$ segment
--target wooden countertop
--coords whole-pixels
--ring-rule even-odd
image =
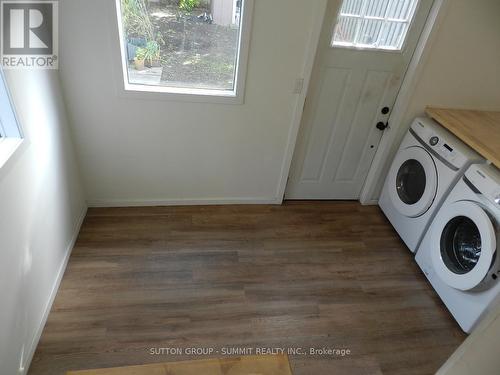
[[[426,107],[426,113],[435,120],[451,132],[485,158],[492,162],[498,168],[500,168],[500,112],[450,109],[431,107]]]

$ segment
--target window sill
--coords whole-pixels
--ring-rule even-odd
[[[0,179],[4,173],[7,168],[10,161],[12,161],[17,150],[19,150],[24,140],[21,138],[4,138],[0,140]]]
[[[237,91],[206,89],[194,89],[184,88],[166,87],[125,83],[119,92],[119,96],[123,98],[149,99],[154,100],[165,100],[189,102],[202,103],[229,104],[243,104],[244,102],[243,96]]]

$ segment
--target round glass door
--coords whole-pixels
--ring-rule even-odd
[[[478,262],[481,255],[481,248],[482,244],[480,232],[475,223],[470,218],[463,216],[459,216],[450,220],[443,230],[441,237],[441,256],[445,264],[450,270],[456,274],[465,274],[474,269]]]
[[[424,168],[420,162],[414,159],[411,159],[404,162],[399,169],[396,179],[396,189],[399,197],[405,204],[412,205],[417,203],[422,197],[425,191],[426,183],[426,177]]]
[[[469,201],[459,201],[442,207],[439,213],[434,220],[430,229],[431,237],[431,248],[430,248],[432,263],[437,275],[448,285],[458,290],[469,290],[473,289],[482,283],[489,272],[496,255],[496,232],[490,218],[481,206]]]
[[[437,170],[433,160],[429,153],[424,148],[417,146],[413,146],[408,148],[401,150],[396,156],[389,172],[386,189],[388,189],[394,207],[403,215],[409,217],[417,217],[423,215],[431,206],[436,196],[437,188]]]

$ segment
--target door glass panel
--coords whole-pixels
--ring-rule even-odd
[[[417,160],[411,159],[403,163],[398,172],[396,179],[396,189],[399,197],[405,204],[412,205],[417,203],[422,197],[425,191],[426,185],[426,177],[424,168]]]
[[[456,274],[465,274],[471,271],[476,265],[479,260],[481,253],[481,236],[478,227],[471,219],[464,216],[460,216],[452,219],[445,227],[441,236],[441,257],[448,268]]]
[[[370,19],[365,19],[362,24],[361,29],[358,35],[358,43],[367,46],[376,46],[378,41],[378,37],[381,29],[383,25],[382,21]]]
[[[412,11],[413,5],[413,0],[397,0],[392,2],[388,8],[388,15],[387,15],[389,19],[396,19],[404,21],[408,21],[411,17],[410,16]]]
[[[407,32],[408,25],[404,23],[398,22],[389,22],[385,25],[386,29],[381,38],[379,42],[379,46],[383,48],[390,49],[396,49],[401,43],[401,39],[403,35]]]
[[[368,2],[367,0],[365,15],[367,17],[371,17],[384,18],[384,17],[386,13],[389,2],[389,0],[369,0]]]
[[[358,26],[360,23],[360,19],[351,17],[341,17],[338,24],[336,28],[336,34],[335,38],[339,41],[343,43],[350,43],[356,36]]]
[[[343,14],[360,15],[363,2],[362,0],[345,0],[342,5],[341,12]]]
[[[408,30],[418,4],[418,0],[344,0],[342,4],[333,35],[331,45],[336,46],[359,48],[366,48],[388,50],[401,50],[404,44]]]

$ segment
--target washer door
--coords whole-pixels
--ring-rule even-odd
[[[496,233],[490,218],[480,206],[470,201],[461,201],[442,208],[431,228],[431,254],[432,262],[437,274],[447,285],[460,290],[470,290],[478,286],[487,275],[495,257],[496,247]]]
[[[421,147],[415,146],[400,151],[396,156],[394,160],[388,176],[388,187],[390,196],[395,207],[400,213],[408,217],[417,217],[423,215],[429,208],[432,204],[435,198],[437,189],[437,169],[431,156],[426,150]]]

